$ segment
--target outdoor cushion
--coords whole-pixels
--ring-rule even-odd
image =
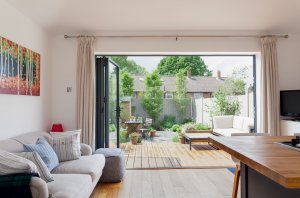
[[[243,126],[244,118],[245,117],[235,116],[233,118],[233,127],[231,127],[239,130],[243,130]]]
[[[214,116],[213,119],[213,127],[217,129],[220,129],[233,128],[233,117],[232,115],[228,115],[226,116]]]
[[[89,175],[77,174],[53,174],[54,180],[53,182],[47,183],[49,193],[52,197],[59,198],[86,198],[90,196],[90,189],[92,185],[92,180],[90,176]]]
[[[92,178],[93,182],[95,180],[94,179],[98,177],[102,174],[102,170],[104,167],[105,163],[105,159],[104,155],[100,154],[96,154],[96,155],[85,156],[81,156],[79,159],[70,161],[61,162],[58,167],[57,167],[51,172],[54,174],[89,174]]]
[[[229,129],[213,129],[213,132],[219,135],[226,136],[231,136],[232,133],[249,133],[246,131],[242,131],[237,129],[231,128],[227,128]]]

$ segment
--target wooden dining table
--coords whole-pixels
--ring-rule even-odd
[[[142,124],[142,122],[140,121],[127,121],[126,120],[125,125],[127,129],[127,133],[130,134],[134,132],[139,132],[139,129]]]

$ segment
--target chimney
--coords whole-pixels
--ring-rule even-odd
[[[187,73],[187,77],[190,78],[192,77],[191,70],[188,70]]]
[[[215,70],[214,73],[214,77],[217,79],[221,79],[221,71],[219,70]]]

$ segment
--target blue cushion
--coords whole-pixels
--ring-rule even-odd
[[[54,150],[53,149],[46,140],[42,138],[38,138],[36,144],[24,144],[24,150],[27,152],[32,152],[36,151],[40,156],[50,171],[51,171],[60,164],[57,156]]]

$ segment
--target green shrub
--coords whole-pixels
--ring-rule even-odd
[[[178,129],[182,127],[178,124],[174,124],[171,128],[171,129],[173,132],[177,132]]]
[[[116,126],[113,124],[109,124],[109,132],[115,132],[116,130]]]
[[[179,142],[179,138],[178,134],[176,134],[172,137],[172,141],[176,143]]]
[[[128,141],[128,137],[127,130],[123,128],[121,128],[120,131],[120,143],[124,143]]]
[[[210,129],[207,125],[200,123],[196,124],[195,125],[195,130],[206,130]]]
[[[163,120],[161,121],[161,125],[165,128],[171,128],[175,123],[176,125],[176,120],[175,116],[171,115],[165,115]]]
[[[193,119],[191,118],[185,118],[184,120],[183,118],[182,124],[184,124],[188,123],[193,122]]]

